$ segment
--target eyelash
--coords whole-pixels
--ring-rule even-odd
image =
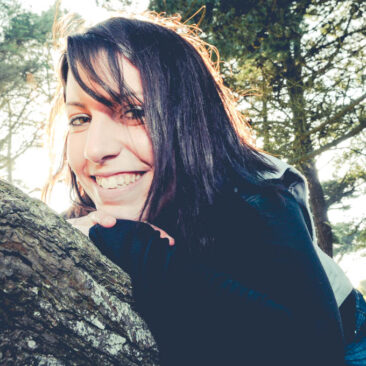
[[[81,126],[86,123],[90,122],[90,117],[86,115],[79,115],[72,117],[69,122],[69,125],[75,127]],[[74,124],[76,123],[74,122],[79,120],[84,120],[83,122]]]
[[[138,105],[129,105],[127,109],[123,112],[122,117],[126,118],[130,120],[136,120],[140,123],[137,124],[144,124],[145,111],[144,110],[142,106]],[[132,116],[128,116],[131,112]]]
[[[127,123],[127,125],[142,125],[144,124],[144,120],[145,114],[143,107],[136,105],[134,106],[132,105],[127,107],[129,108],[122,113],[121,118],[121,119],[125,118],[131,121],[138,121],[138,123]],[[91,120],[90,116],[84,115],[76,115],[70,119],[69,124],[70,126],[77,127],[84,125],[85,123],[89,123]],[[82,120],[82,122],[74,123],[79,120]],[[132,116],[128,116],[128,114],[132,114]]]

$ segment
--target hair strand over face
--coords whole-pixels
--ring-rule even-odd
[[[207,46],[189,26],[183,25],[176,19],[163,21],[161,17],[150,13],[148,21],[119,17],[115,17],[88,29],[83,33],[69,36],[66,50],[61,59],[60,72],[61,81],[64,88],[67,82],[67,74],[70,69],[83,90],[96,100],[108,106],[136,98],[126,85],[122,77],[120,57],[126,57],[140,72],[144,95],[145,125],[152,142],[154,158],[154,176],[144,208],[146,220],[182,237],[193,247],[208,245],[210,234],[201,229],[206,220],[203,215],[204,209],[212,205],[224,185],[237,176],[248,186],[264,188],[265,184],[261,179],[261,173],[273,170],[254,147],[249,128],[241,114],[235,108],[235,102],[229,90],[224,86],[216,65],[212,64]],[[80,189],[75,175],[71,172],[71,185],[76,194],[78,204],[93,209],[92,201]],[[97,93],[94,84],[98,85],[106,94]],[[102,54],[104,68],[96,67],[101,61]],[[107,80],[113,80],[113,85]]]

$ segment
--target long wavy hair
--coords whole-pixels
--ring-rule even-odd
[[[245,185],[264,190],[267,186],[261,177],[263,172],[275,170],[254,145],[249,126],[244,117],[236,108],[235,99],[229,89],[224,86],[219,70],[219,58],[215,48],[200,40],[199,29],[181,23],[178,17],[166,18],[148,12],[144,20],[119,16],[113,17],[82,32],[68,36],[66,48],[61,57],[59,72],[64,97],[67,75],[70,69],[83,90],[95,99],[109,107],[112,103],[120,103],[125,98],[135,97],[124,81],[119,59],[124,56],[139,70],[143,87],[144,123],[152,142],[154,158],[154,175],[143,211],[147,221],[160,226],[180,237],[192,245],[206,246],[210,239],[209,229],[209,224],[204,216],[205,209],[213,205],[215,198],[229,181],[238,177]],[[80,186],[74,173],[69,169],[70,185],[75,197],[75,204],[68,217],[80,216],[96,207]],[[79,75],[85,75],[109,95],[109,100],[94,89]],[[101,53],[107,56],[107,61],[102,71],[95,67],[95,60]],[[107,72],[118,85],[117,92],[102,75]],[[67,166],[64,154],[63,166]],[[215,53],[216,63],[211,60]]]

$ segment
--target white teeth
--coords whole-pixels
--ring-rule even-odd
[[[116,186],[117,186],[117,181],[115,176],[113,176],[108,179],[107,180],[107,188],[112,188]]]
[[[118,175],[114,177],[116,177],[116,184],[119,185],[124,185],[125,183],[125,177],[122,175]]]
[[[111,189],[117,188],[120,187],[124,187],[134,182],[140,178],[141,178],[142,174],[138,173],[137,174],[133,173],[121,173],[123,174],[114,175],[110,177],[104,177],[96,176],[96,181],[98,185],[104,188]]]

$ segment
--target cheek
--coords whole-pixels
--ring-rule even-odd
[[[77,134],[71,134],[68,136],[67,143],[66,154],[68,163],[69,165],[76,175],[78,175],[83,167],[84,163],[84,152],[83,154],[84,148],[84,140],[80,133],[78,136]]]
[[[146,132],[146,130],[142,131],[138,138],[138,142],[139,150],[138,152],[142,159],[152,167],[154,166],[154,157],[152,144],[150,138]]]

